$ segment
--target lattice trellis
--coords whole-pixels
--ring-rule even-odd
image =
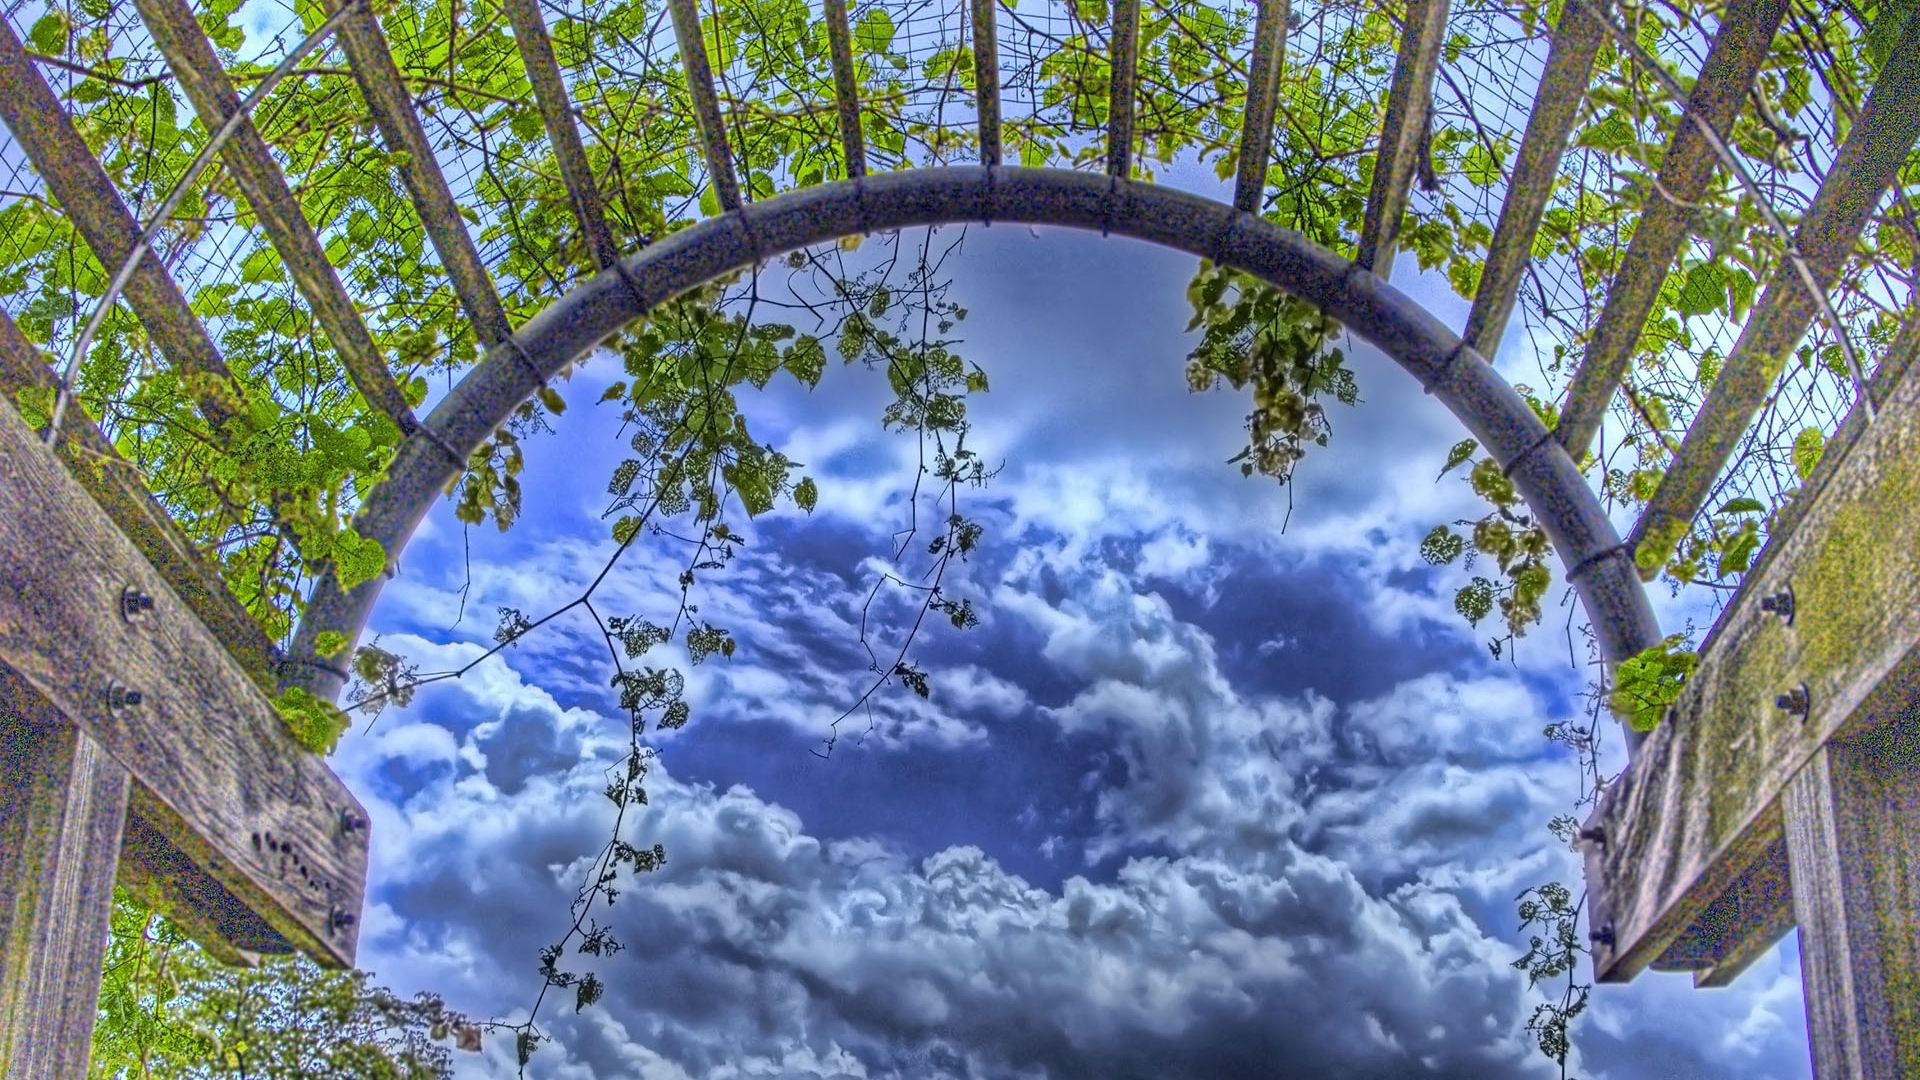
[[[1642,586],[1714,502],[1750,492],[1780,506],[1794,474],[1784,461],[1727,469],[1889,393],[1920,339],[1911,309],[1920,241],[1908,196],[1920,123],[1920,20],[1789,0],[1619,11],[1606,2],[1303,2],[907,0],[543,4],[529,0],[377,8],[367,0],[244,8],[275,33],[237,36],[231,6],[140,0],[134,5],[14,3],[0,32],[1,210],[0,342],[9,393],[56,383],[37,351],[65,362],[83,337],[87,304],[104,295],[101,329],[70,388],[128,453],[147,438],[141,418],[108,407],[128,386],[170,370],[217,429],[240,407],[223,392],[231,334],[271,332],[291,396],[340,394],[333,370],[403,437],[382,482],[353,496],[356,528],[392,556],[490,433],[562,368],[656,304],[729,271],[839,235],[976,219],[1075,225],[1157,241],[1248,272],[1309,299],[1394,357],[1467,423],[1544,521],[1612,663],[1660,640]],[[341,590],[323,564],[280,678],[331,699],[347,677],[317,647],[324,634],[358,635],[381,581]],[[1577,468],[1622,392],[1643,424],[1679,442],[1664,472],[1606,462],[1597,493]],[[1385,283],[1400,249],[1434,263],[1473,304],[1458,334]],[[1488,365],[1506,339],[1522,341],[1571,386],[1552,428]],[[229,646],[258,659],[271,648],[231,597],[209,591],[197,605]],[[1153,170],[1196,158],[1234,180],[1230,204],[1157,185]],[[128,132],[197,152],[223,127],[216,165],[195,183]],[[1644,940],[1600,948],[1603,972],[1625,978],[1659,953]],[[1602,503],[1645,481],[1645,511],[1623,541]],[[1635,358],[1681,354],[1717,369],[1717,379],[1681,379]],[[422,419],[422,375],[473,366]],[[1821,27],[1846,23],[1875,59],[1833,56]],[[1767,229],[1744,228],[1706,197],[1769,214]],[[185,198],[142,247],[144,226],[177,187]],[[1648,321],[1663,291],[1698,319]],[[249,113],[242,95],[285,76]],[[506,83],[464,80],[470,71],[509,71]],[[1691,414],[1683,431],[1650,406]],[[118,304],[105,282],[129,265]],[[457,304],[458,331],[431,339]],[[1364,206],[1328,203],[1364,188]]]

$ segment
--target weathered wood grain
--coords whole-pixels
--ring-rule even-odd
[[[0,581],[0,661],[130,771],[145,791],[134,797],[145,820],[193,862],[295,945],[327,963],[351,964],[366,871],[366,828],[343,829],[343,814],[365,823],[362,807],[317,756],[299,747],[259,688],[9,408],[0,409]],[[122,593],[131,586],[153,598],[153,608],[131,622],[121,616]],[[116,707],[109,704],[114,683],[143,695],[138,703]]]
[[[1433,88],[1450,8],[1449,0],[1412,0],[1408,9],[1389,93],[1378,152],[1355,258],[1356,264],[1386,280],[1391,274],[1397,235],[1405,211],[1418,154],[1427,152],[1425,135]]]
[[[1784,828],[1778,801],[1795,774],[1827,743],[1871,730],[1908,709],[1920,679],[1920,419],[1920,378],[1910,369],[1889,390],[1885,406],[1839,459],[1821,464],[1824,477],[1788,532],[1775,538],[1703,646],[1699,669],[1672,710],[1621,777],[1610,785],[1592,822],[1605,830],[1607,844],[1588,856],[1593,925],[1612,928],[1612,944],[1597,944],[1595,970],[1601,981],[1625,981],[1667,950],[1779,839]],[[1761,599],[1791,585],[1796,605],[1792,622],[1762,610]],[[1804,719],[1778,706],[1775,698],[1805,684],[1812,706]],[[1743,947],[1729,941],[1729,956]]]
[[[1887,1080],[1920,1076],[1920,816],[1920,686],[1912,686],[1906,715],[1866,735],[1822,749],[1793,779],[1784,794],[1795,912],[1799,923],[1804,993],[1816,1076]]]
[[[115,867],[130,785],[128,772],[0,666],[0,1075],[15,1080],[78,1080],[86,1075],[109,920]]]

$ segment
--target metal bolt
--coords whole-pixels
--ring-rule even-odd
[[[123,619],[129,622],[138,621],[144,614],[154,609],[154,598],[143,592],[136,586],[127,586],[121,595],[120,611]]]
[[[1810,712],[1810,692],[1804,682],[1787,692],[1776,697],[1776,706],[1789,714],[1806,718]]]
[[[1596,826],[1582,829],[1577,833],[1577,840],[1593,843],[1598,846],[1604,847],[1606,843],[1606,836],[1603,828]]]
[[[1591,929],[1589,933],[1589,941],[1612,948],[1614,942],[1613,926],[1610,922],[1600,927]]]
[[[1795,599],[1790,584],[1778,592],[1762,597],[1761,606],[1763,611],[1775,614],[1791,625],[1795,612]]]
[[[127,687],[117,682],[112,682],[109,686],[107,692],[107,699],[110,710],[117,711],[138,706],[144,700],[141,692]]]
[[[342,832],[349,835],[357,832],[367,827],[368,822],[365,817],[350,809],[341,811],[340,824]]]
[[[342,931],[354,925],[357,921],[357,915],[344,911],[336,910],[332,912],[330,921],[332,929],[336,931]]]

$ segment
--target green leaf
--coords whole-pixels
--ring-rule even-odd
[[[553,387],[542,385],[538,391],[538,398],[552,414],[557,415],[564,414],[566,407],[566,403],[564,399]]]
[[[1490,612],[1494,599],[1494,586],[1492,581],[1483,577],[1475,577],[1469,585],[1458,590],[1455,599],[1456,611],[1468,619],[1469,623],[1475,625]]]
[[[793,489],[793,500],[803,511],[810,513],[814,510],[817,500],[817,488],[815,482],[810,476],[802,479]]]
[[[1445,525],[1439,525],[1429,532],[1422,542],[1420,548],[1421,558],[1431,565],[1444,565],[1452,562],[1464,552],[1466,540]]]
[[[59,56],[64,54],[67,40],[67,21],[59,11],[50,11],[36,20],[28,34],[28,42],[34,50],[44,55]]]
[[[1614,714],[1630,724],[1634,730],[1644,732],[1652,730],[1679,696],[1682,688],[1697,664],[1698,654],[1683,648],[1685,636],[1676,634],[1622,662],[1614,673],[1614,686],[1609,698],[1609,705]]]
[[[1472,439],[1466,439],[1455,444],[1450,450],[1444,466],[1440,473],[1436,477],[1436,482],[1448,473],[1469,459],[1477,448],[1477,442]]]
[[[343,590],[350,589],[381,574],[387,565],[385,552],[376,540],[362,536],[349,526],[341,530],[334,538],[331,554],[338,583]]]
[[[241,265],[241,277],[244,284],[255,284],[268,281],[278,282],[284,280],[283,263],[278,253],[271,246],[263,246],[248,255]]]
[[[1803,482],[1809,478],[1824,454],[1826,439],[1824,434],[1819,428],[1809,427],[1802,430],[1795,438],[1792,450],[1792,457],[1797,474]]]
[[[331,702],[325,701],[303,688],[298,686],[289,688],[271,702],[288,726],[299,744],[316,753],[330,753],[350,723],[347,715]]]
[[[1726,310],[1729,302],[1727,274],[1717,265],[1710,262],[1702,262],[1690,268],[1674,302],[1675,309],[1690,317],[1706,315]]]
[[[1738,497],[1728,501],[1721,506],[1717,512],[1719,514],[1760,513],[1765,511],[1765,505],[1759,501],[1750,497]]]
[[[318,635],[314,647],[317,656],[328,658],[336,655],[348,646],[348,640],[344,634],[331,630],[325,631]]]

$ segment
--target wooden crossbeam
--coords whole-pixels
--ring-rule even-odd
[[[389,44],[372,10],[351,0],[327,0],[330,14],[351,3],[356,6],[336,34],[374,121],[389,151],[408,155],[399,170],[424,227],[483,347],[499,342],[511,334],[511,327],[494,285],[462,221],[431,144],[403,84]]]
[[[1356,264],[1384,278],[1389,277],[1401,218],[1404,214],[1418,154],[1427,153],[1426,134],[1431,108],[1432,85],[1438,70],[1440,50],[1449,12],[1449,0],[1409,0],[1406,22],[1390,86],[1382,134],[1355,258]]]
[[[1644,579],[1653,579],[1684,534],[1784,366],[1786,355],[1809,329],[1820,301],[1809,292],[1789,253],[1757,303],[1660,484],[1629,537]],[[1920,18],[1909,19],[1797,232],[1793,244],[1815,286],[1824,293],[1838,276],[1867,222],[1920,135],[1920,110],[1912,106],[1920,91]]]
[[[725,124],[719,105],[710,63],[693,0],[668,0],[680,56],[703,145],[711,181],[722,212],[739,209],[741,200]]]
[[[248,117],[243,117],[220,154],[264,231],[335,350],[352,383],[370,405],[389,417],[406,435],[418,430],[418,423],[359,314],[262,137]],[[218,129],[241,110],[241,101],[205,34],[183,0],[135,0],[145,24],[209,132]]]
[[[835,82],[836,104],[847,178],[857,178],[866,175],[866,151],[861,123],[858,91],[851,48],[851,34],[844,0],[824,0],[831,61]]]
[[[1577,460],[1590,446],[1623,375],[1668,272],[1690,234],[1698,205],[1720,162],[1700,123],[1705,122],[1718,132],[1728,132],[1742,108],[1787,8],[1787,0],[1733,0],[1719,25],[1680,122],[1662,160],[1657,185],[1648,195],[1627,251],[1611,283],[1606,302],[1570,387],[1555,435]]]
[[[9,20],[0,19],[0,117],[107,274],[121,267],[140,239],[140,228],[13,31]],[[138,264],[123,291],[147,334],[176,372],[203,376],[217,386],[238,386],[220,353],[157,257],[150,254]],[[212,423],[216,436],[237,413],[209,388],[192,390],[199,411]]]
[[[1288,15],[1288,0],[1259,0],[1247,78],[1247,95],[1239,144],[1234,206],[1244,212],[1259,214],[1270,162],[1272,135],[1285,48]]]
[[[274,646],[256,622],[202,558],[163,507],[156,502],[133,465],[124,460],[88,418],[71,413],[64,419],[54,449],[70,473],[168,583],[262,691],[275,689],[278,677]],[[18,392],[29,387],[51,389],[57,384],[52,370],[5,312],[0,310],[0,396],[12,403]]]
[[[571,99],[558,66],[543,16],[534,0],[503,0],[514,36],[566,188],[583,233],[589,256],[601,270],[614,264],[620,254],[608,227],[603,201],[573,117]]]
[[[1110,77],[1107,173],[1115,178],[1130,177],[1134,121],[1134,87],[1137,71],[1137,52],[1139,25],[1139,0],[1114,0],[1112,11],[1113,21],[1110,42]]]
[[[1776,533],[1702,647],[1698,668],[1679,698],[1620,778],[1608,786],[1591,822],[1603,839],[1586,850],[1591,922],[1603,936],[1594,949],[1597,978],[1622,982],[1649,965],[1696,968],[1702,985],[1715,985],[1785,932],[1777,854],[1785,841],[1794,911],[1806,949],[1810,929],[1833,914],[1801,899],[1807,845],[1794,840],[1795,829],[1833,829],[1813,812],[1820,800],[1818,759],[1878,740],[1920,706],[1920,544],[1920,371],[1909,365],[1876,382],[1884,405],[1872,423],[1854,423],[1850,442],[1832,444],[1800,497],[1802,508],[1790,529]],[[1831,859],[1866,858],[1842,845],[1820,861],[1832,872]],[[1920,1015],[1908,1016],[1907,1038],[1920,1040]],[[1908,1074],[1834,1071],[1840,1077]],[[1817,970],[1830,961],[1807,957],[1802,967]],[[1779,610],[1790,590],[1791,617]],[[1818,995],[1809,981],[1810,1009]]]
[[[16,718],[8,736],[24,747],[34,731],[74,725],[133,777],[130,811],[168,850],[147,852],[149,869],[188,862],[268,928],[239,948],[296,947],[327,963],[351,966],[366,874],[365,810],[316,755],[300,747],[261,689],[155,567],[10,408],[0,408],[0,578],[10,585],[0,592],[0,712]],[[19,878],[2,878],[0,910],[21,898]]]
[[[995,6],[999,0],[971,0],[971,26],[980,145],[980,160],[983,165],[998,166],[1002,159],[1002,125]]]
[[[1546,207],[1555,186],[1568,138],[1585,96],[1605,25],[1591,11],[1596,0],[1568,0],[1551,42],[1549,52],[1463,336],[1468,346],[1492,362],[1497,354]]]

